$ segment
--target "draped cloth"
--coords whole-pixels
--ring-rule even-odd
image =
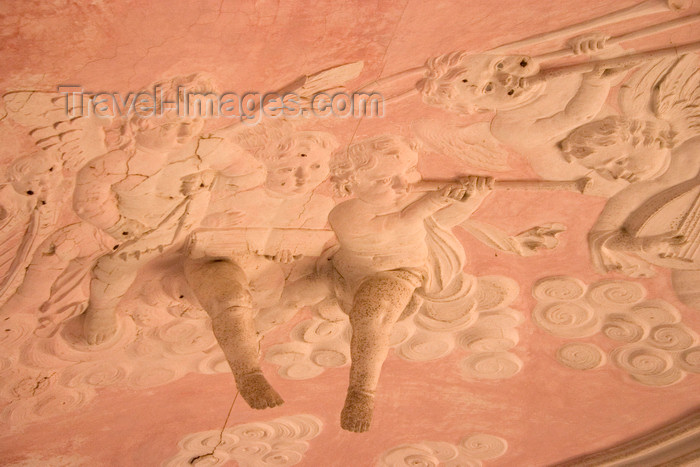
[[[363,282],[372,277],[391,271],[405,273],[399,275],[416,288],[412,299],[402,314],[401,319],[406,318],[418,310],[422,305],[427,304],[440,308],[445,307],[463,306],[463,299],[472,296],[475,289],[476,278],[462,272],[466,259],[464,248],[451,230],[439,224],[432,216],[424,220],[425,230],[425,241],[428,252],[423,263],[399,268],[383,268],[369,257],[351,257],[353,264],[349,267],[342,258],[338,261],[334,258],[339,249],[338,245],[328,250],[322,256],[319,264],[322,270],[329,266],[336,298],[344,312],[348,313],[352,306],[354,295]]]

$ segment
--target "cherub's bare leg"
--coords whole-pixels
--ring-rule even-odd
[[[211,318],[214,334],[230,365],[240,394],[253,409],[262,409],[281,405],[284,401],[263,376],[259,361],[258,348],[258,338],[255,328],[254,320],[255,312],[244,272],[233,261],[223,260],[189,260],[185,261],[185,275],[196,296]]]
[[[123,259],[114,254],[101,256],[92,271],[92,279],[90,285],[90,293],[89,304],[84,313],[83,327],[86,339],[89,344],[100,344],[112,336],[116,331],[117,326],[116,311],[118,303],[126,293],[135,280],[140,266],[144,261],[130,257]]]
[[[278,303],[275,305],[267,308],[261,309],[257,317],[257,326],[263,331],[284,323],[290,320],[302,307],[314,305],[331,296],[330,285],[326,279],[315,274],[312,274],[285,285],[284,289]]]
[[[344,407],[341,414],[341,425],[344,430],[362,432],[369,430],[374,404],[374,391],[377,385],[382,365],[388,353],[391,333],[393,326],[410,300],[418,284],[414,275],[404,271],[392,271],[367,279],[355,294],[352,309],[350,313],[350,321],[352,328],[350,381]]]

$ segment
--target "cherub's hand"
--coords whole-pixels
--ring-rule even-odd
[[[599,80],[611,80],[622,76],[635,66],[635,64],[630,63],[628,64],[622,65],[615,67],[610,67],[602,65],[597,65],[593,70],[589,72],[584,74],[584,78]]]
[[[58,242],[52,246],[51,250],[54,255],[62,261],[69,261],[79,256],[80,250],[79,246],[76,242],[71,239],[67,239],[61,242]]]
[[[131,219],[124,217],[120,217],[119,221],[106,231],[113,237],[119,240],[127,240],[140,237],[145,232],[149,230],[149,228],[137,220]]]
[[[205,171],[191,174],[181,178],[182,183],[180,189],[180,193],[186,196],[194,194],[200,191],[210,189],[216,177],[216,172],[211,170],[207,170]]]
[[[607,41],[611,37],[599,32],[593,32],[574,37],[567,42],[575,55],[585,54],[588,55],[594,54],[604,49]]]
[[[457,201],[463,201],[467,199],[468,195],[466,187],[459,183],[451,183],[446,186],[440,189],[436,192],[436,196],[440,197],[442,200]]]
[[[662,234],[639,237],[632,235],[624,229],[620,229],[611,238],[606,241],[606,246],[618,251],[633,253],[643,251],[647,253],[659,255],[665,255],[671,253],[686,241],[685,237],[681,236],[674,232],[667,232]]]
[[[554,249],[558,244],[558,240],[557,236],[567,229],[565,225],[557,223],[549,223],[531,228],[520,233],[513,237],[521,248],[520,254],[523,256],[530,256],[535,254],[542,249]]]
[[[668,256],[678,252],[680,246],[686,243],[686,238],[673,232],[665,232],[667,233],[651,236],[641,237],[641,247],[643,251],[660,256]]]
[[[290,263],[296,259],[290,250],[286,249],[283,249],[280,251],[274,256],[271,259],[276,262],[283,263],[285,264]]]
[[[468,176],[461,179],[462,186],[466,187],[467,193],[467,198],[476,199],[484,198],[487,195],[493,190],[494,184],[494,180],[492,177],[478,176]]]

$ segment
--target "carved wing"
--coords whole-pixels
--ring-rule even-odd
[[[86,117],[81,115],[80,111],[72,106],[72,99],[67,99],[65,95],[53,92],[31,91],[13,91],[2,95],[8,117],[20,124],[30,128],[29,134],[34,142],[40,149],[56,154],[63,163],[65,168],[72,171],[76,171],[91,159],[106,152],[103,127],[107,124],[107,118],[98,118],[94,115]]]
[[[239,124],[231,127],[221,134],[254,156],[272,142],[276,142],[285,136],[290,134],[304,122],[304,119],[298,119],[290,120],[282,118],[263,118],[259,124],[252,126]],[[216,132],[213,136],[220,136]]]
[[[213,136],[226,137],[254,155],[271,143],[277,141],[284,136],[290,134],[304,124],[308,122],[308,118],[287,119],[283,118],[262,118],[260,122],[255,125],[235,124],[216,132]],[[304,75],[277,90],[277,94],[294,94],[301,99],[301,107],[308,107],[314,95],[323,92],[339,91],[343,89],[344,84],[358,76],[363,68],[363,61],[358,61],[333,67],[308,75]]]
[[[38,239],[38,234],[40,227],[40,214],[38,208],[30,209],[26,206],[10,206],[2,205],[0,209],[0,303],[4,302],[21,280],[23,271],[28,263]]]
[[[310,75],[306,75],[299,78],[294,82],[284,88],[290,90],[287,92],[293,92],[305,99],[311,99],[314,94],[336,90],[340,90],[346,82],[358,77],[363,68],[363,62],[359,61],[351,63],[332,67]]]
[[[673,57],[666,57],[661,59],[648,62],[635,71],[630,77],[620,88],[618,98],[619,104],[623,114],[629,117],[645,120],[654,120],[656,117],[652,108],[652,91],[663,78],[677,59]]]
[[[455,157],[471,167],[491,171],[505,172],[511,168],[508,162],[508,150],[491,135],[488,122],[481,122],[466,126],[446,126],[437,120],[420,120],[412,123],[413,133],[435,152]]]
[[[687,54],[676,60],[663,77],[653,88],[651,104],[653,110],[657,117],[669,122],[676,135],[675,146],[689,138],[700,134],[700,57],[696,54]]]

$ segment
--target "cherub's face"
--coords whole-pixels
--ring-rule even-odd
[[[38,158],[34,166],[32,167],[32,171],[23,175],[21,179],[12,182],[12,186],[17,193],[35,197],[40,200],[45,200],[48,192],[55,186],[57,180],[61,177],[56,175],[60,169],[59,165]]]
[[[420,175],[416,169],[417,159],[417,153],[401,142],[397,147],[395,153],[379,155],[377,164],[372,168],[366,171],[361,171],[358,175],[358,180],[353,190],[359,198],[367,203],[383,205],[395,203],[405,197],[409,192],[410,185],[420,180]]]
[[[203,122],[202,118],[179,118],[175,115],[167,115],[158,119],[157,125],[150,129],[139,130],[136,136],[136,144],[149,149],[168,150],[183,146],[196,138],[202,130]]]
[[[612,145],[595,149],[595,151],[580,160],[580,163],[586,167],[594,170],[604,177],[612,180],[623,179],[631,183],[654,178],[662,174],[670,160],[670,150],[666,148],[650,147],[641,146],[636,148],[629,142],[620,141]]]
[[[470,56],[468,62],[464,64],[465,70],[455,78],[454,86],[456,98],[479,109],[492,110],[509,109],[520,105],[528,101],[539,93],[539,86],[531,85],[526,78],[535,74],[540,70],[530,57],[522,56],[507,56],[482,54]]]
[[[329,150],[309,142],[301,142],[294,147],[292,152],[285,154],[278,159],[267,163],[267,176],[264,187],[274,192],[287,196],[296,196],[309,193],[324,181],[329,173]]]

